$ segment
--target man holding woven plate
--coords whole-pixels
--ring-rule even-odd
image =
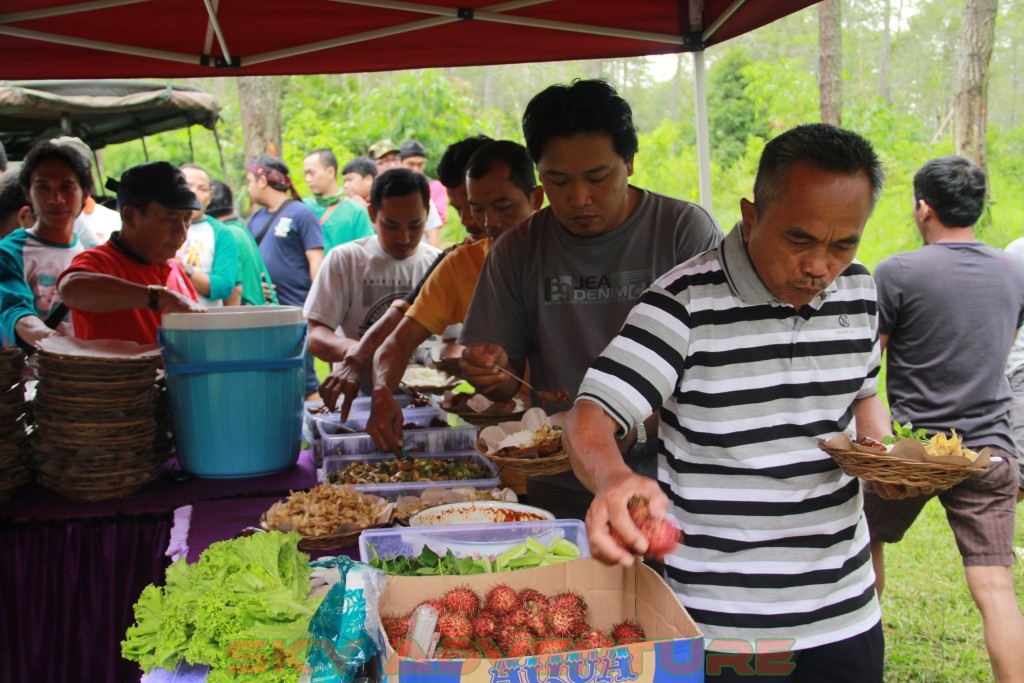
[[[963,559],[968,586],[983,617],[986,641],[996,682],[1024,681],[1024,618],[1017,607],[1012,576],[1015,499],[1020,485],[1008,415],[1013,397],[1004,370],[1009,349],[1024,319],[1024,264],[976,240],[973,227],[985,208],[986,180],[983,171],[969,159],[948,155],[928,162],[915,174],[913,216],[924,243],[921,249],[888,257],[876,267],[880,345],[887,350],[887,390],[893,419],[930,433],[955,429],[969,448],[978,451],[987,446],[993,458],[990,468],[939,493],[887,499],[905,493],[874,485],[865,491],[865,510],[872,539],[872,553],[879,595],[884,587],[884,544],[899,542],[932,495],[939,496]]]

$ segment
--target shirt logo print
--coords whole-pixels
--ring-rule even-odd
[[[846,328],[850,327],[850,320],[847,314],[840,314],[838,321],[840,326]]]

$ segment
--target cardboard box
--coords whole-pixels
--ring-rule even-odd
[[[483,596],[493,584],[505,583],[518,590],[532,586],[548,596],[570,589],[581,593],[589,606],[587,621],[590,625],[606,631],[626,617],[638,621],[652,641],[603,649],[496,660],[418,661],[398,658],[390,648],[382,664],[385,683],[697,683],[704,681],[703,636],[666,583],[650,568],[641,564],[628,568],[607,565],[589,558],[562,564],[507,573],[464,576],[389,577],[380,605],[381,615],[405,614],[425,599],[439,597],[452,587],[467,585]]]

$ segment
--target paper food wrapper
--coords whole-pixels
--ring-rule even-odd
[[[535,407],[525,412],[521,420],[503,422],[495,426],[487,427],[480,431],[479,442],[485,453],[492,454],[498,451],[502,442],[510,435],[524,432],[529,433],[536,432],[546,425],[563,426],[565,414],[561,413],[549,417],[541,408]]]
[[[876,456],[883,456],[887,455],[900,460],[965,467],[981,470],[987,469],[990,463],[990,451],[986,447],[979,452],[977,459],[972,462],[965,458],[954,456],[938,456],[929,454],[923,444],[913,439],[904,439],[889,447],[887,452],[883,453],[877,449],[856,444],[848,434],[840,434],[828,440],[819,440],[819,445],[826,451],[833,450],[860,453]]]
[[[130,341],[109,339],[99,340],[84,340],[71,337],[54,335],[41,339],[36,346],[44,352],[68,356],[109,359],[128,358],[133,359],[160,356],[160,348],[157,344],[143,345]]]

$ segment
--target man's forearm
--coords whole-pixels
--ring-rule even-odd
[[[397,389],[412,354],[418,346],[430,336],[430,331],[411,318],[404,317],[396,328],[376,351],[373,362],[373,389],[385,388],[393,392]]]
[[[597,403],[587,400],[579,400],[568,414],[563,437],[563,443],[570,457],[574,473],[588,490],[596,493],[610,476],[630,472],[619,451],[614,436],[618,428],[617,424]]]
[[[189,276],[192,283],[198,294],[208,298],[210,297],[211,289],[211,281],[209,275],[202,271],[195,269]]]
[[[352,347],[356,345],[356,341],[340,335],[327,326],[311,321],[309,332],[309,350],[315,357],[327,362],[338,362],[344,360]]]
[[[385,312],[362,336],[349,352],[355,360],[365,367],[372,363],[377,350],[398,326],[404,315],[403,311],[392,305]]]
[[[857,433],[858,437],[868,436],[877,439],[892,434],[890,415],[878,396],[874,395],[854,402],[853,411],[856,422]]]
[[[149,301],[149,288],[145,285],[138,284],[105,274],[84,272],[79,271],[69,274],[62,279],[59,288],[60,299],[70,308],[90,312],[109,312],[127,309],[136,309],[147,308]]]

